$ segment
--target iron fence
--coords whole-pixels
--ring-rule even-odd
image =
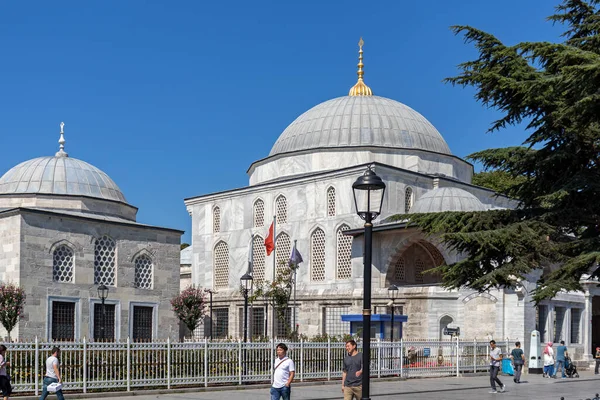
[[[60,362],[64,390],[85,392],[114,390],[127,391],[140,387],[208,386],[212,384],[239,384],[270,381],[275,352],[276,341],[251,343],[214,341],[141,343],[130,341],[114,343],[74,342],[40,342],[36,340],[30,343],[9,343],[7,357],[11,362],[10,371],[14,392],[39,394],[45,370],[45,361],[54,345],[61,348]],[[483,372],[489,366],[489,346],[487,342],[454,339],[450,340],[427,340],[375,341],[371,343],[371,373],[373,377],[397,376],[406,378],[432,376],[458,376],[466,372]],[[295,361],[297,381],[341,379],[345,346],[343,342],[329,340],[325,342],[302,341],[285,343],[289,346],[288,356]],[[509,352],[508,341],[496,341],[504,353]]]

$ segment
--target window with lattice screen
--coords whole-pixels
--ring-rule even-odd
[[[325,234],[323,230],[318,228],[311,234],[311,280],[316,281],[325,281]]]
[[[62,245],[54,250],[53,255],[53,280],[57,282],[72,283],[74,278],[74,256],[73,252],[67,245]]]
[[[135,264],[135,272],[134,283],[136,288],[147,289],[152,289],[153,283],[153,266],[152,259],[147,255],[143,254],[135,258],[134,266]]]
[[[275,205],[276,207],[276,218],[278,223],[286,223],[287,221],[287,199],[282,195],[281,195],[277,197]]]
[[[286,268],[287,270],[291,252],[291,243],[290,236],[283,232],[277,236],[276,247],[276,255],[277,273]]]
[[[253,279],[255,283],[259,283],[264,280],[265,272],[265,266],[266,252],[264,244],[264,239],[258,235],[253,236],[253,246],[252,250],[253,254]]]
[[[255,201],[253,208],[253,226],[256,227],[263,227],[264,225],[264,204],[263,200],[260,199]]]
[[[424,262],[420,259],[415,260],[415,283],[422,283],[424,282],[424,278],[423,273],[425,270],[425,266]]]
[[[337,274],[336,272],[337,279],[350,279],[352,275],[351,259],[352,237],[343,234],[343,232],[349,229],[349,226],[343,224],[337,231]]]
[[[213,231],[214,233],[218,233],[220,232],[221,224],[221,217],[220,208],[216,206],[213,210]]]
[[[221,241],[215,246],[214,253],[214,288],[227,288],[229,283],[229,254],[228,247],[227,243]]]
[[[394,278],[395,282],[405,282],[406,278],[405,265],[405,260],[402,256],[395,262],[394,267]]]
[[[413,190],[411,187],[407,187],[405,190],[405,213],[408,213],[412,207],[413,203]]]
[[[330,186],[327,190],[327,215],[331,217],[336,215],[336,199],[335,188],[331,187]]]
[[[107,286],[115,286],[116,278],[116,242],[108,236],[105,235],[95,240],[94,277],[94,283],[99,285],[103,284]]]

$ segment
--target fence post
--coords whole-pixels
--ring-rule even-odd
[[[171,389],[171,346],[170,337],[168,337],[167,340],[167,389]]]
[[[39,370],[39,345],[38,338],[36,335],[35,340],[35,370],[34,374],[35,382],[35,395],[38,396],[39,394],[39,376],[38,378]]]
[[[459,349],[460,345],[459,338],[460,337],[456,336],[456,377],[460,377],[460,364]]]
[[[477,341],[475,338],[473,344],[474,348],[473,355],[473,370],[475,374],[477,371]]]
[[[204,386],[207,387],[208,385],[208,367],[209,369],[208,362],[208,338],[205,338],[204,343]]]
[[[331,339],[328,335],[328,339],[327,358],[327,379],[328,381],[331,380]]]
[[[404,348],[403,344],[403,340],[401,337],[400,342],[400,376],[402,379],[403,375],[403,362],[404,364],[403,355]]]
[[[87,393],[87,342],[85,336],[83,339],[83,393]]]
[[[378,378],[381,378],[381,358],[382,354],[381,349],[382,342],[381,339],[378,339],[377,342],[377,374]]]
[[[303,369],[304,351],[304,343],[303,338],[300,338],[300,360],[299,369],[300,381],[303,382],[303,377],[304,379],[303,372],[304,367]]]
[[[242,375],[243,369],[242,350],[242,343],[241,339],[238,339],[238,362],[239,360],[238,366],[239,364],[238,383],[240,385],[242,385]]]
[[[127,388],[127,392],[131,391],[131,346],[130,337],[127,337]]]

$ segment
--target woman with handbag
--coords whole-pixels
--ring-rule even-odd
[[[8,400],[8,399],[12,392],[12,388],[10,383],[10,379],[6,368],[10,366],[10,362],[6,360],[6,356],[7,348],[5,345],[0,345],[0,388],[4,400]]]
[[[548,342],[543,352],[543,358],[544,362],[543,375],[544,378],[549,378],[553,376],[554,363],[555,363],[554,357],[553,344],[552,342]]]
[[[521,348],[521,344],[517,341],[515,344],[516,348],[511,351],[511,358],[513,362],[514,368],[514,379],[513,379],[515,383],[520,383],[520,379],[522,370],[525,362],[525,358],[523,350]]]

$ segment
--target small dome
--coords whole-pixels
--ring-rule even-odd
[[[431,190],[418,199],[410,210],[410,214],[421,213],[429,213],[451,211],[485,211],[486,208],[480,200],[472,194],[462,189],[451,187],[444,187]]]
[[[105,173],[99,169],[83,161],[66,156],[60,152],[55,156],[35,158],[17,165],[4,174],[0,179],[0,195],[21,194],[44,194],[86,196],[127,203],[125,197],[113,180]]]
[[[423,116],[411,108],[399,102],[379,96],[343,96],[322,103],[303,113],[284,130],[272,148],[270,156],[283,153],[322,148],[357,147],[373,146],[391,148],[416,149],[451,155],[449,147],[437,129]]]

